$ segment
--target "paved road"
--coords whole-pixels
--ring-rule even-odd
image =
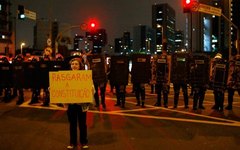
[[[218,150],[239,149],[240,145],[240,98],[236,95],[234,98],[234,106],[233,111],[229,111],[219,112],[211,110],[213,103],[213,96],[212,91],[208,91],[204,103],[206,110],[192,111],[192,100],[190,97],[190,109],[184,109],[183,101],[183,97],[180,95],[180,104],[177,109],[173,109],[173,91],[171,90],[169,97],[169,108],[157,107],[152,106],[155,102],[156,98],[156,94],[150,94],[149,87],[147,87],[146,108],[135,106],[136,102],[134,95],[131,92],[131,88],[129,85],[128,90],[126,108],[124,109],[114,106],[116,99],[114,94],[107,91],[106,97],[107,110],[103,111],[101,106],[99,110],[93,107],[88,113],[88,131],[89,145],[91,150],[172,150],[178,149],[211,150]],[[16,106],[16,98],[8,103],[0,102],[0,150],[64,150],[69,143],[68,127],[68,123],[66,115],[66,108],[59,107],[55,105],[48,107],[43,107],[38,104],[33,106],[28,104],[30,97],[30,91],[25,90],[25,103],[20,106]],[[224,102],[227,102],[226,97]]]

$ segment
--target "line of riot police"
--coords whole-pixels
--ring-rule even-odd
[[[48,89],[49,85],[49,71],[65,70],[66,68],[66,64],[61,57],[57,57],[56,60],[52,61],[48,56],[38,57],[34,57],[33,56],[31,60],[24,61],[24,59],[22,55],[18,55],[12,60],[14,61],[10,62],[6,59],[0,61],[0,88],[3,89],[4,93],[4,101],[6,102],[10,101],[10,100],[12,96],[10,95],[17,95],[18,93],[18,99],[17,104],[19,105],[23,103],[24,101],[24,96],[23,89],[31,89],[32,91],[32,98],[30,104],[38,103],[38,98],[40,94],[40,89],[44,89],[45,98],[44,103],[45,106],[49,105],[49,93]]]
[[[128,85],[129,65],[129,61],[132,61],[132,67],[130,71],[131,77],[131,81],[133,85],[137,102],[136,105],[144,107],[145,101],[145,85],[150,83],[156,85],[157,100],[156,101],[155,106],[161,106],[161,92],[163,95],[163,103],[164,107],[168,108],[168,98],[170,83],[173,83],[174,93],[174,108],[177,108],[179,98],[180,88],[182,88],[183,92],[185,108],[189,108],[188,103],[188,84],[192,87],[194,95],[193,96],[193,109],[204,109],[203,102],[206,90],[210,89],[214,91],[214,98],[215,102],[213,109],[222,111],[223,109],[224,93],[227,88],[229,93],[228,95],[229,105],[225,108],[231,110],[232,108],[232,104],[234,91],[240,88],[239,84],[240,76],[239,70],[240,62],[240,58],[236,56],[229,63],[223,59],[219,53],[211,61],[210,57],[204,54],[192,54],[185,52],[181,52],[168,55],[164,52],[160,55],[154,55],[151,60],[151,55],[143,54],[133,54],[130,58],[126,56],[120,55],[111,56],[111,59],[109,69],[106,68],[106,61],[104,55],[97,54],[89,55],[87,56],[88,64],[93,73],[93,79],[96,92],[100,87],[101,103],[104,109],[106,109],[105,98],[107,79],[107,75],[116,88],[117,101],[115,105],[124,107],[125,103],[126,86]],[[49,105],[49,94],[48,90],[49,84],[49,79],[48,75],[49,71],[66,70],[68,65],[68,61],[60,61],[41,60],[37,61],[33,59],[29,62],[24,62],[23,59],[16,57],[12,63],[5,61],[1,61],[0,66],[0,87],[6,91],[5,94],[6,98],[9,90],[11,88],[17,89],[19,94],[18,104],[23,103],[23,88],[31,88],[33,92],[31,102],[29,103],[35,103],[39,94],[39,89],[44,89],[45,93],[45,104]],[[98,91],[95,96],[96,107],[99,107]]]

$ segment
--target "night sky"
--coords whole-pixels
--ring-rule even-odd
[[[155,3],[159,4],[163,3],[167,3],[175,9],[176,13],[176,29],[184,30],[185,19],[185,15],[182,11],[182,0],[10,0],[13,3],[12,8],[14,12],[19,4],[24,5],[26,9],[33,11],[37,13],[37,19],[44,18],[52,20],[56,20],[62,23],[68,23],[72,25],[80,24],[86,22],[92,18],[95,18],[99,23],[99,28],[105,28],[108,35],[108,44],[114,44],[114,38],[122,37],[124,31],[128,31],[132,32],[133,27],[139,24],[151,26],[151,22],[152,6]],[[25,21],[17,20],[17,47],[20,47],[20,42],[25,42],[27,46],[32,47],[33,43],[33,27],[35,23],[33,20],[26,19]],[[73,33],[84,34],[79,30],[74,30]]]

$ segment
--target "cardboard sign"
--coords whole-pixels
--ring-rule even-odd
[[[93,101],[93,90],[92,71],[90,70],[80,70],[74,71],[70,70],[72,71],[63,71],[51,72],[49,73],[50,89],[50,102],[53,103],[92,103]]]

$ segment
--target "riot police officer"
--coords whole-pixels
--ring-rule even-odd
[[[0,59],[1,67],[1,78],[0,85],[4,92],[4,99],[3,97],[4,102],[8,102],[10,101],[12,97],[11,96],[11,88],[12,80],[11,78],[12,74],[11,70],[12,71],[10,63],[7,57],[3,57]]]
[[[170,70],[170,59],[168,57],[166,50],[163,50],[161,55],[160,56],[157,60],[156,71],[156,82],[157,82],[156,86],[157,100],[155,104],[155,106],[161,106],[161,93],[163,94],[164,106],[166,108],[168,108],[168,94],[170,79],[169,80]]]
[[[194,54],[193,56],[192,54],[190,69],[190,82],[192,87],[191,87],[193,91],[193,110],[197,110],[197,108],[201,109],[205,109],[205,107],[203,105],[203,103],[208,82],[209,82],[209,78],[208,74],[209,70],[209,60],[207,56],[203,54]]]
[[[228,97],[228,105],[224,108],[227,110],[232,110],[233,97],[236,90],[237,90],[239,95],[240,95],[240,55],[235,55],[237,56],[233,56],[231,60],[229,62],[229,74],[227,83]]]
[[[44,72],[42,74],[43,77],[44,75],[43,80],[48,80],[46,81],[42,81],[46,83],[47,84],[44,84],[42,88],[43,88],[44,94],[44,101],[42,105],[43,106],[49,106],[50,100],[50,95],[48,87],[49,87],[48,81],[49,81],[48,75],[49,71],[50,67],[49,69],[49,63],[47,63],[51,61],[51,57],[48,55],[44,55],[43,57],[43,61],[46,62],[47,66],[46,64],[47,67],[46,68],[44,64],[42,68],[40,65],[40,69]]]
[[[171,79],[173,83],[174,95],[174,107],[172,108],[177,108],[178,104],[180,89],[181,88],[182,88],[184,99],[185,109],[189,108],[188,103],[188,85],[189,67],[189,54],[184,52],[179,52],[172,54],[172,60]]]
[[[103,110],[106,110],[105,96],[107,81],[107,74],[106,76],[107,68],[106,63],[105,56],[103,56],[98,54],[94,54],[92,55],[88,55],[87,58],[88,62],[85,63],[89,63],[90,67],[89,65],[90,70],[92,70],[92,74],[94,87],[96,92],[94,93],[95,105],[96,103],[95,107],[99,108],[100,103],[99,94],[98,90],[100,89],[100,92],[101,102]]]
[[[218,53],[217,53],[215,57],[213,58],[211,68],[212,76],[210,76],[210,79],[212,82],[213,91],[214,95],[214,99],[215,103],[212,109],[216,110],[223,111],[224,99],[224,94],[226,86],[227,69],[227,65],[225,60],[222,58],[222,54]]]
[[[36,81],[33,85],[33,83],[29,83],[32,85],[30,85],[32,89],[32,94],[31,101],[29,103],[30,105],[33,104],[39,103],[39,100],[38,99],[40,95],[40,88],[39,88],[37,84],[36,86]],[[37,73],[38,75],[37,65],[38,59],[37,57],[33,57],[31,60],[29,67],[29,73],[30,71],[33,76],[31,78],[32,80],[36,79]],[[38,82],[40,82],[39,80]]]
[[[121,55],[112,56],[111,57],[111,63],[110,70],[111,78],[112,82],[115,87],[116,91],[117,102],[116,102],[115,106],[120,106],[123,108],[125,107],[126,87],[128,85],[129,73],[129,61],[127,56]]]
[[[17,96],[17,92],[18,94],[18,99],[16,103],[17,105],[21,105],[24,101],[24,94],[23,89],[24,81],[23,77],[24,75],[23,62],[24,60],[22,55],[20,54],[16,56],[13,61],[13,65],[14,75],[13,77],[15,85],[14,84],[14,89],[13,89]]]
[[[134,89],[135,93],[135,95],[137,102],[136,106],[140,106],[141,104],[141,107],[145,107],[145,84],[150,82],[151,76],[151,57],[150,55],[142,54],[136,54],[132,55],[132,58],[131,81],[133,84]]]

